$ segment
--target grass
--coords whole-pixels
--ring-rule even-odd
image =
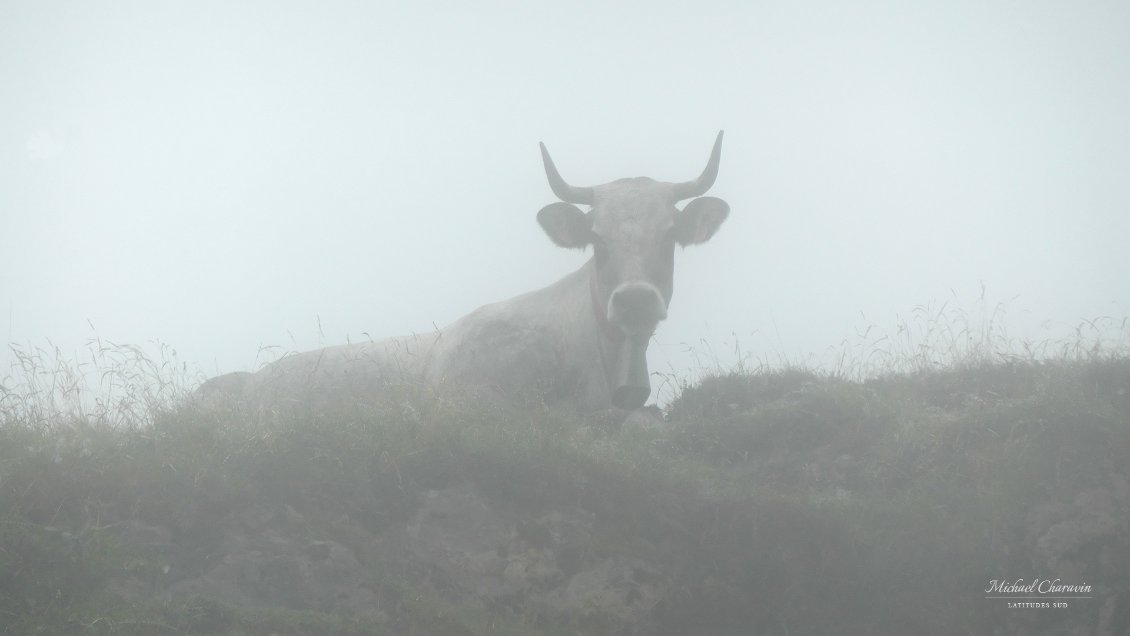
[[[93,342],[89,358],[76,367],[57,351],[15,350],[16,367],[0,392],[0,634],[662,634],[983,633],[1009,631],[1068,628],[1112,608],[1105,625],[1117,627],[1119,599],[1130,583],[1130,506],[1125,457],[1130,457],[1130,360],[1121,341],[1094,335],[1112,324],[1085,323],[1074,342],[1020,347],[1003,336],[997,318],[976,329],[947,312],[922,309],[897,338],[875,339],[870,353],[832,371],[750,365],[685,386],[668,408],[668,426],[615,428],[548,406],[499,407],[454,390],[404,384],[373,402],[300,417],[204,410],[185,400],[188,383],[173,351],[156,363],[135,348]],[[517,601],[502,609],[473,596],[448,593],[405,555],[379,547],[414,517],[427,493],[472,483],[491,503],[529,521],[556,510],[582,510],[594,520],[582,562],[618,555],[656,565],[665,582],[646,623],[599,606],[563,615]],[[289,534],[349,546],[382,606],[378,615],[351,615],[309,607],[259,607],[157,593],[206,572],[248,510],[291,519]],[[996,577],[1064,576],[1067,571],[1101,587],[1093,607],[1023,619],[982,598],[985,584]],[[98,399],[83,398],[84,364],[99,369]],[[545,531],[532,521],[517,528],[534,545]],[[136,534],[157,528],[168,534],[138,541]]]

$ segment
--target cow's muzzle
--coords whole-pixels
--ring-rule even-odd
[[[658,322],[666,318],[667,312],[666,303],[659,289],[650,283],[639,281],[620,284],[610,295],[608,306],[608,322],[618,327],[629,336],[645,333],[650,336]]]

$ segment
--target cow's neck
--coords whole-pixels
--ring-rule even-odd
[[[625,336],[624,332],[610,323],[607,318],[607,307],[601,300],[599,293],[597,279],[595,272],[591,272],[588,278],[589,284],[591,310],[592,316],[598,326],[602,342],[618,343],[623,340]]]
[[[607,321],[607,308],[597,292],[595,263],[591,259],[582,266],[550,286],[504,302],[508,312],[516,312],[537,323],[549,326],[558,334],[557,365],[552,371],[562,375],[576,374],[577,378],[584,378],[581,401],[593,407],[606,408],[615,397],[617,389],[627,384],[636,387],[630,390],[637,395],[649,393],[645,355],[649,338],[633,340]]]
[[[607,308],[599,293],[597,275],[594,262],[590,259],[582,269],[586,275],[582,277],[588,284],[589,308],[588,315],[595,325],[596,340],[602,371],[604,389],[614,402],[618,390],[636,394],[642,393],[645,398],[650,392],[646,359],[646,353],[649,337],[632,338],[607,320]]]

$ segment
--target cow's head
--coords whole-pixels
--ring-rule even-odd
[[[593,247],[591,295],[603,345],[612,352],[605,357],[610,377],[613,406],[632,409],[643,405],[650,393],[646,360],[646,346],[659,321],[665,319],[672,292],[674,247],[703,243],[713,235],[728,214],[729,206],[719,198],[701,196],[712,186],[718,172],[723,132],[719,132],[706,168],[696,180],[679,183],[658,182],[648,178],[623,179],[595,187],[574,187],[563,181],[543,143],[540,147],[551,190],[562,200],[544,207],[538,214],[539,223],[556,245],[569,248]],[[572,204],[588,204],[591,208],[587,213]],[[680,211],[674,204],[692,198]]]

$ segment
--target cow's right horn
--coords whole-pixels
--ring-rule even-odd
[[[717,176],[720,161],[721,145],[724,131],[719,131],[706,167],[699,177],[695,180],[681,183],[673,184],[673,200],[679,201],[705,194],[713,184]]]
[[[594,197],[593,189],[589,187],[579,187],[571,186],[562,179],[552,160],[544,143],[539,143],[547,177],[552,190],[563,202],[589,205],[593,205]]]

